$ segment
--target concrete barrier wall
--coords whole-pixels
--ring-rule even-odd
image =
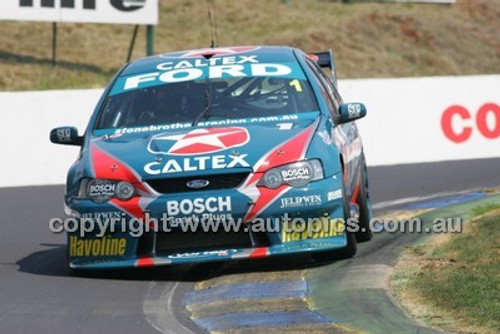
[[[0,187],[31,185],[60,184],[65,183],[67,170],[76,159],[80,148],[73,146],[53,145],[49,140],[49,131],[56,126],[73,125],[83,132],[103,89],[92,89],[90,90],[76,90],[29,92],[0,92],[0,156],[2,160],[0,178]]]
[[[359,100],[367,105],[368,117],[357,122],[361,132],[369,164],[374,165],[386,165],[496,157],[500,157],[500,75],[485,76],[416,78],[388,79],[350,80],[338,83],[345,102]]]
[[[384,165],[495,157],[500,157],[500,75],[486,76],[345,80],[338,83],[345,102],[364,102],[368,108],[368,117],[358,121],[369,165]],[[0,141],[0,153],[3,161],[0,176],[0,187],[27,185],[60,184],[65,182],[66,172],[78,154],[79,148],[51,144],[48,139],[49,131],[55,126],[74,125],[83,131],[101,93],[102,89],[47,91],[41,92],[0,92]]]

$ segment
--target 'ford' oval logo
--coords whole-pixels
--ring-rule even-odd
[[[203,188],[208,186],[210,182],[208,180],[202,179],[194,179],[196,180],[192,180],[186,183],[186,186],[190,188],[197,189]]]

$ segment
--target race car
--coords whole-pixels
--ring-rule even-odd
[[[356,252],[356,242],[371,240],[372,234],[369,225],[371,210],[366,166],[361,139],[354,121],[367,115],[363,103],[344,103],[338,91],[332,52],[306,53],[296,48],[271,46],[242,46],[202,49],[162,54],[137,60],[122,67],[106,88],[95,109],[85,133],[80,137],[75,127],[59,127],[50,132],[52,143],[81,146],[80,154],[69,170],[64,201],[67,218],[79,222],[68,232],[68,264],[72,269],[95,269],[156,266],[183,263],[266,257],[307,252],[319,260],[353,256]]]

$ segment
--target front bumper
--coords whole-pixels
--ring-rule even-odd
[[[170,251],[159,251],[159,233],[149,232],[141,236],[131,235],[130,231],[107,231],[103,237],[96,237],[97,231],[88,233],[82,238],[77,231],[68,234],[68,256],[70,268],[79,269],[95,269],[156,266],[175,264],[250,258],[260,258],[279,255],[318,251],[325,251],[345,247],[347,243],[345,233],[320,233],[309,235],[288,232],[283,229],[283,217],[286,213],[290,220],[297,218],[322,218],[328,220],[345,217],[343,202],[341,174],[329,178],[310,183],[307,187],[278,189],[273,193],[259,194],[256,188],[236,189],[171,194],[165,195],[153,194],[136,198],[126,202],[113,201],[101,204],[70,198],[65,201],[70,212],[81,217],[96,218],[121,218],[128,221],[133,218],[141,218],[144,212],[159,220],[166,214],[175,221],[183,218],[195,216],[199,217],[230,218],[241,221],[240,227],[248,226],[248,217],[264,219],[269,218],[265,226],[270,229],[258,235],[250,231],[249,244],[216,247],[217,243],[206,248],[198,246],[191,248],[188,237],[185,247]],[[266,201],[262,204],[262,195]],[[259,206],[260,210],[252,210]]]

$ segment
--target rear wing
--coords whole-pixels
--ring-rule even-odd
[[[324,68],[329,68],[331,72],[333,84],[337,87],[337,80],[336,69],[334,61],[334,57],[333,53],[331,49],[327,50],[329,51],[317,52],[308,54],[309,59],[310,58],[317,63],[319,67]]]

